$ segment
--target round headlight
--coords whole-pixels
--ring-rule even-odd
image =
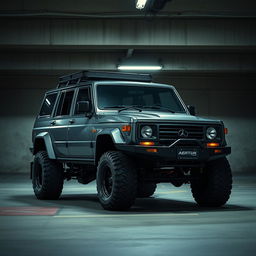
[[[149,126],[143,126],[141,130],[141,134],[143,138],[148,138],[152,137],[153,132],[151,127]]]
[[[211,127],[209,127],[206,132],[206,137],[211,140],[215,139],[217,135],[217,132],[215,128]]]

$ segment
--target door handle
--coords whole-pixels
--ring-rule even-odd
[[[75,120],[74,119],[70,119],[69,122],[71,124],[75,123]]]
[[[56,123],[56,121],[54,120],[50,122],[51,125],[55,125]]]

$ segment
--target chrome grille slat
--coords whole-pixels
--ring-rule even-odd
[[[180,130],[184,129],[185,130],[188,132],[188,136],[184,138],[195,139],[203,139],[204,137],[204,130],[203,126],[195,126],[187,125],[183,124],[185,125],[178,125],[180,126],[174,125],[159,125],[159,140],[161,141],[165,141],[170,140],[177,139],[181,138],[178,134]]]

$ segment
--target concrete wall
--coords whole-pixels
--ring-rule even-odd
[[[252,75],[233,75],[234,77],[222,75],[189,75],[171,76],[167,74],[156,75],[155,76],[156,81],[174,84],[177,88],[187,104],[194,104],[197,108],[199,115],[216,118],[224,120],[225,124],[229,129],[229,134],[227,138],[228,143],[232,146],[232,154],[229,158],[234,172],[243,172],[254,171],[256,164],[256,141],[255,137],[256,125],[256,116],[254,104],[256,97],[256,77]],[[0,152],[1,172],[29,172],[29,163],[32,158],[28,148],[31,146],[31,131],[36,113],[37,113],[44,93],[47,89],[55,86],[56,76],[17,76],[15,77],[5,77],[6,85],[1,88],[0,99],[1,105],[0,114],[1,118],[0,127],[0,139],[1,143]]]
[[[47,89],[56,85],[58,75],[83,69],[115,70],[119,60],[127,55],[127,50],[132,48],[137,59],[151,58],[156,60],[160,59],[165,69],[154,76],[156,81],[174,84],[178,89],[187,103],[197,105],[199,115],[223,119],[230,131],[227,139],[233,150],[230,159],[234,172],[244,172],[254,170],[256,166],[255,150],[256,146],[255,134],[256,124],[254,101],[256,94],[256,18],[253,0],[225,1],[183,0],[171,1],[157,17],[145,18],[143,13],[134,9],[134,1],[107,0],[103,1],[53,1],[16,0],[1,2],[0,11],[0,136],[1,145],[0,150],[1,172],[29,172],[29,163],[32,158],[28,148],[31,144],[31,129],[43,95]]]

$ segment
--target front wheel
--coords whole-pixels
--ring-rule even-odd
[[[130,160],[127,156],[120,152],[116,151],[110,151],[103,154],[100,159],[97,170],[97,185],[98,197],[101,204],[104,209],[109,210],[125,210],[130,208],[134,202],[136,197],[137,187],[137,173]]]
[[[191,188],[193,196],[196,202],[201,206],[212,206],[216,207],[224,205],[228,200],[230,196],[232,187],[232,175],[230,166],[228,161],[225,157],[213,161],[208,163],[203,170],[202,174],[194,173],[195,179],[191,181]]]

